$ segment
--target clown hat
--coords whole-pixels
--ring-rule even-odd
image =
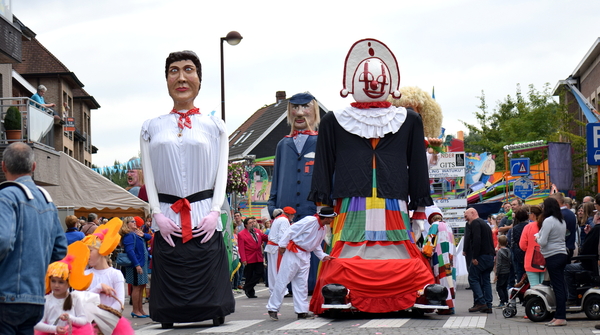
[[[347,54],[344,67],[343,88],[340,93],[342,97],[358,92],[359,88],[354,86],[354,81],[355,77],[360,75],[363,69],[359,66],[364,61],[371,60],[378,60],[386,66],[389,73],[389,88],[386,89],[386,93],[390,94],[395,98],[400,98],[399,86],[400,82],[400,74],[397,62],[395,56],[387,46],[378,40],[370,38],[356,41]],[[385,101],[388,95],[386,94],[380,100]]]
[[[429,206],[425,208],[425,212],[427,219],[430,224],[432,223],[431,218],[436,214],[437,214],[443,217],[442,211],[438,207],[434,205],[435,206]]]

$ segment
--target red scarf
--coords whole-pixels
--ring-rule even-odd
[[[373,102],[355,102],[351,103],[351,106],[357,108],[361,109],[378,108],[387,108],[391,106],[391,103],[387,101],[375,101]]]
[[[321,219],[319,215],[317,214],[313,215],[317,218],[317,221],[319,225],[320,226],[318,230],[322,230],[324,229],[324,225],[322,224],[321,223]]]
[[[179,116],[178,122],[178,126],[180,129],[184,129],[184,127],[190,128],[191,130],[192,126],[190,116],[196,114],[200,114],[199,109],[200,108],[194,108],[184,113],[183,112],[179,112],[174,109],[171,112],[171,114],[178,114]]]
[[[295,130],[289,135],[284,136],[287,137],[291,137],[296,138],[299,134],[314,135],[318,135],[318,132],[316,131],[308,130],[304,130],[298,131],[300,130]]]

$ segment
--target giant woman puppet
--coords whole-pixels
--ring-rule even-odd
[[[227,172],[228,144],[224,122],[219,118],[203,113],[193,104],[201,86],[201,65],[195,53],[190,51],[172,52],[166,60],[165,72],[169,93],[174,102],[171,112],[146,121],[142,126],[141,137],[142,163],[145,175],[148,198],[153,214],[153,228],[161,232],[155,235],[153,254],[152,294],[150,298],[150,317],[167,328],[175,322],[193,322],[212,319],[215,325],[224,323],[224,317],[234,311],[234,300],[230,285],[227,256],[222,234],[223,227],[219,217],[225,194]]]
[[[429,194],[429,184],[422,118],[410,108],[392,106],[386,99],[390,94],[396,99],[401,96],[398,90],[400,77],[396,59],[386,45],[374,39],[365,39],[354,43],[346,58],[342,96],[352,94],[356,102],[345,108],[325,115],[320,123],[313,177],[309,199],[318,203],[334,205],[339,214],[331,226],[333,235],[331,255],[337,259],[322,265],[311,303],[310,310],[318,314],[323,313],[321,287],[330,284],[340,284],[349,289],[348,301],[358,310],[368,312],[388,312],[407,309],[413,306],[417,300],[419,290],[434,282],[432,272],[415,243],[408,211],[413,211],[412,221],[422,228],[425,207],[433,204]]]

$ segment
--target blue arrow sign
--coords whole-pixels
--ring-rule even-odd
[[[518,180],[514,182],[513,187],[513,189],[514,195],[522,199],[525,199],[533,195],[534,189],[534,185],[532,181],[527,178],[519,178]]]
[[[515,158],[510,160],[510,167],[511,175],[514,176],[528,176],[530,173],[530,159],[528,158]]]
[[[588,165],[600,165],[600,123],[588,123],[586,126],[586,131],[587,153],[587,159]]]

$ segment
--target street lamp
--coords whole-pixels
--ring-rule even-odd
[[[234,46],[240,43],[243,37],[236,31],[230,31],[226,36],[220,38],[220,45],[221,79],[221,96],[222,118],[225,123],[225,106],[224,73],[224,69],[223,46],[223,41],[227,41],[228,44]]]

